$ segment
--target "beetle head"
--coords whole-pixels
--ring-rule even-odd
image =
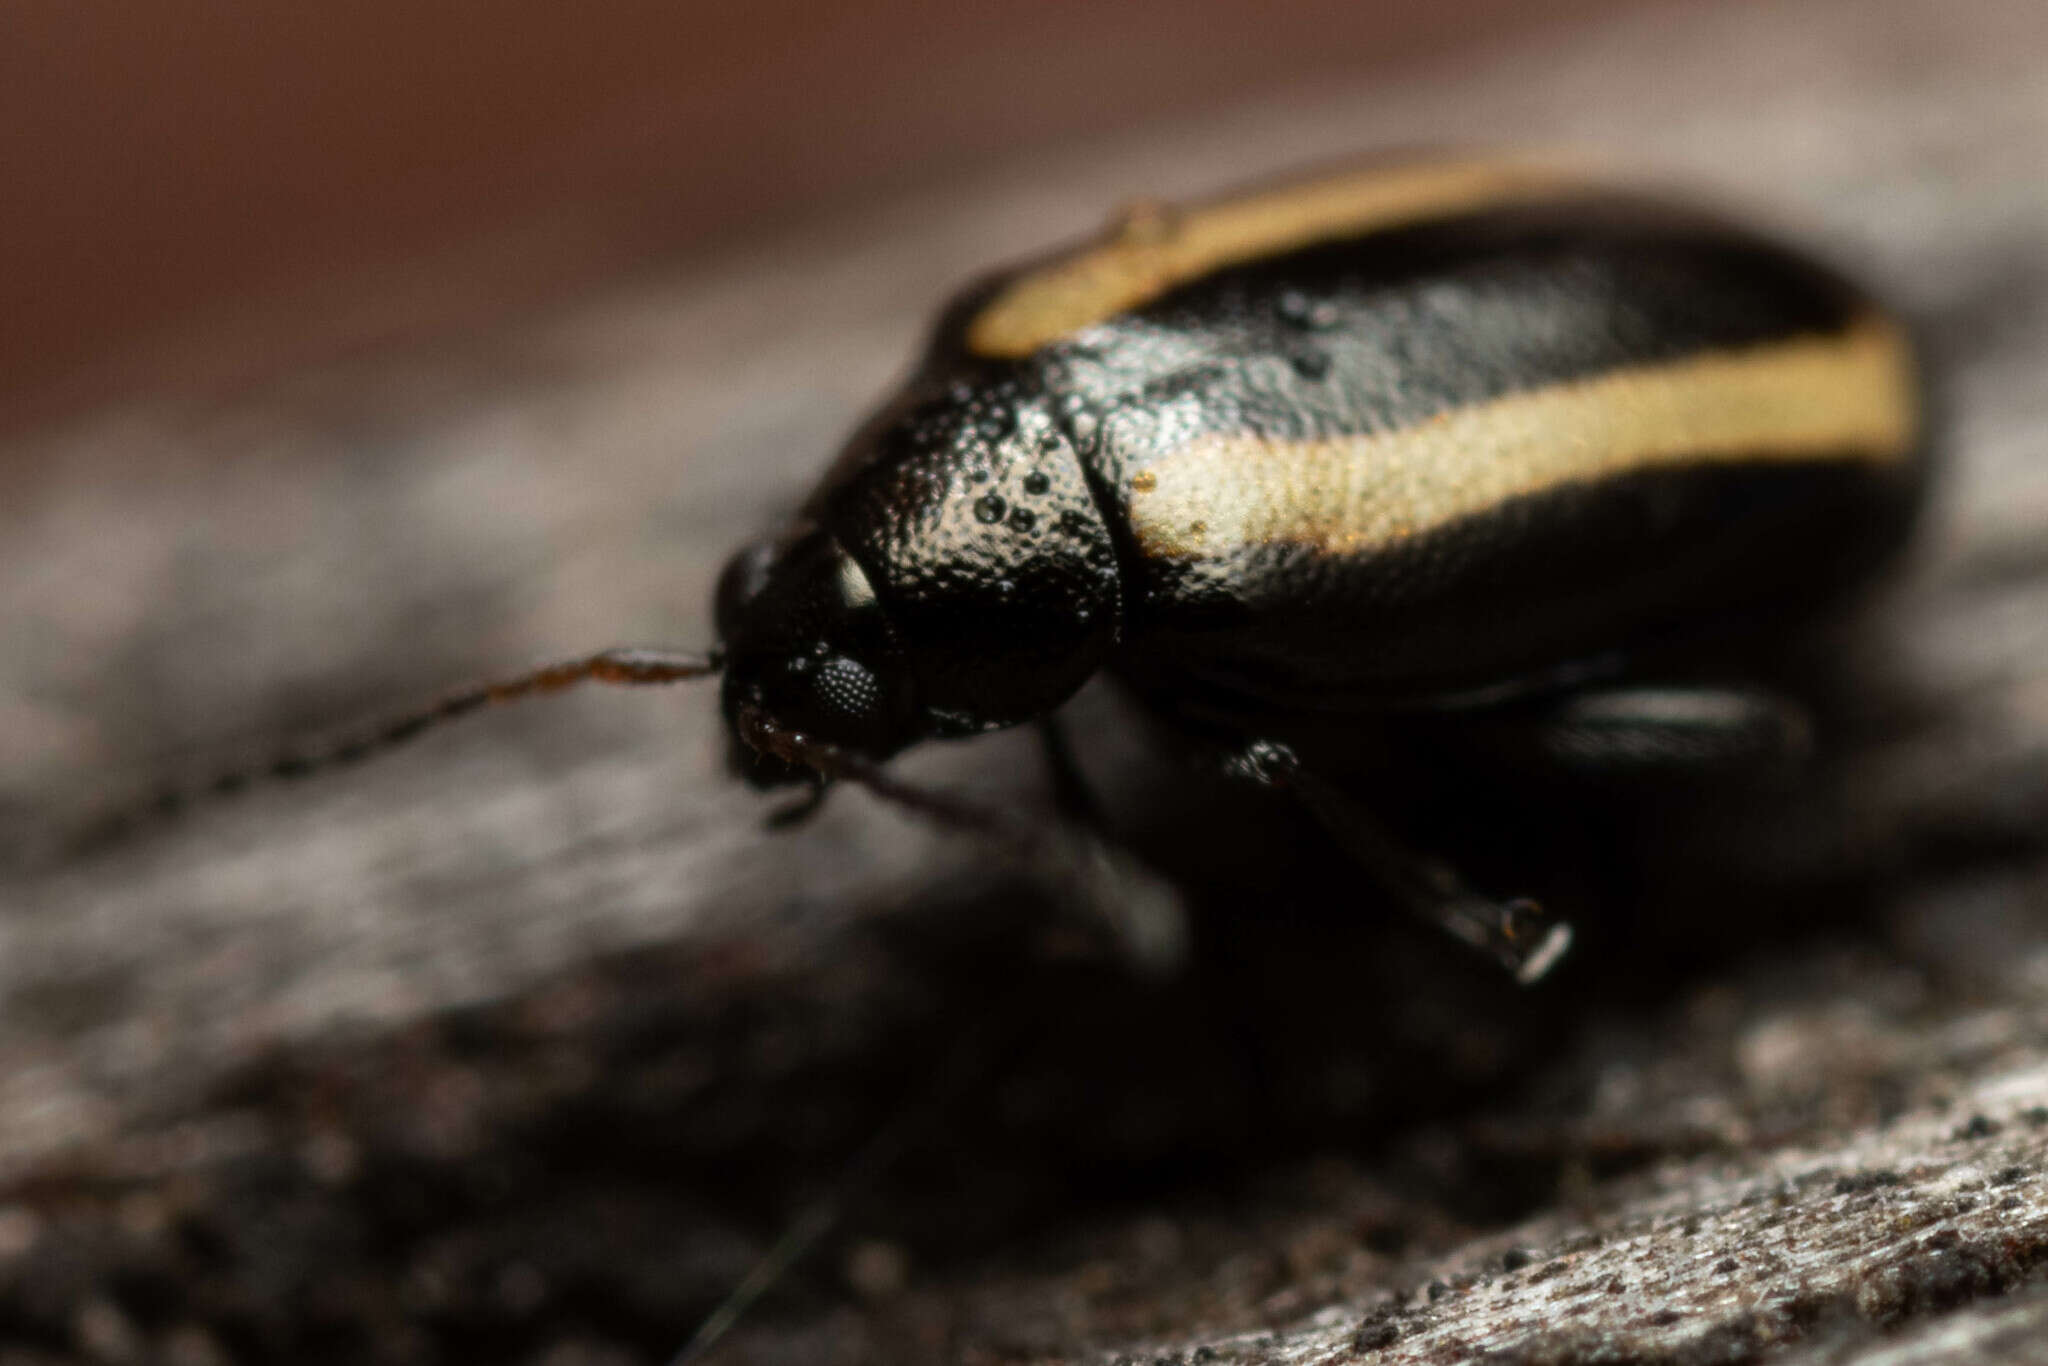
[[[825,743],[866,759],[883,759],[922,737],[918,710],[891,626],[864,571],[826,531],[808,526],[785,538],[748,545],[729,562],[718,585],[715,616],[727,659],[723,684],[723,708],[732,737],[731,762],[737,774],[759,788],[813,779],[808,767],[762,748],[759,722],[768,721],[776,732]]]

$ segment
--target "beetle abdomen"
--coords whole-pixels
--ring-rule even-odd
[[[1346,707],[1488,687],[1671,634],[1830,596],[1898,541],[1920,485],[1917,391],[1909,348],[1899,328],[1840,278],[1789,251],[1700,216],[1526,171],[1481,165],[1398,168],[1310,183],[1151,220],[1119,237],[999,280],[956,324],[953,346],[965,365],[1011,355],[1062,396],[1122,555],[1125,653],[1255,697]]]

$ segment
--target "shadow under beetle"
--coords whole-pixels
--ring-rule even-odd
[[[1078,869],[1093,847],[898,781],[879,765],[909,745],[1041,720],[1105,670],[1231,775],[1296,794],[1396,898],[1533,979],[1566,943],[1530,903],[1478,895],[1449,867],[1404,849],[1320,767],[1323,737],[1354,730],[1471,724],[1562,770],[1671,776],[1768,760],[1803,743],[1800,708],[1757,687],[1687,676],[1700,642],[1784,631],[1868,579],[1904,541],[1927,480],[1918,380],[1904,331],[1849,282],[1792,251],[1701,213],[1510,160],[1396,163],[1262,188],[1188,208],[1134,208],[1105,237],[977,283],[948,306],[911,378],[858,430],[787,528],[734,556],[716,592],[717,651],[613,650],[455,694],[360,741],[272,765],[280,776],[362,756],[478,706],[579,683],[660,684],[719,672],[735,770],[759,787],[809,783],[803,815],[839,780]],[[1088,805],[1055,733],[1048,734],[1070,815]]]

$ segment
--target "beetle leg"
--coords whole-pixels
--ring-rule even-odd
[[[1104,813],[1079,763],[1066,729],[1057,716],[1049,714],[1039,719],[1037,728],[1052,787],[1056,807],[1067,820],[1089,829],[1100,831],[1106,824]]]
[[[1257,739],[1229,757],[1223,766],[1228,775],[1295,794],[1340,845],[1412,914],[1494,958],[1523,984],[1534,983],[1550,970],[1570,945],[1572,933],[1569,923],[1550,922],[1539,904],[1527,898],[1493,898],[1471,888],[1450,864],[1401,844],[1365,806],[1302,766],[1290,746]]]
[[[750,747],[811,769],[823,782],[850,781],[890,803],[936,823],[980,839],[1055,894],[1087,924],[1108,930],[1126,962],[1142,973],[1164,977],[1178,970],[1186,960],[1188,932],[1185,904],[1178,890],[1127,850],[1084,825],[1068,820],[1036,820],[906,781],[864,756],[784,727],[756,707],[743,706],[736,721]]]
[[[223,772],[196,786],[164,788],[153,799],[103,811],[65,841],[70,849],[80,852],[133,833],[151,819],[167,816],[200,802],[236,796],[259,783],[295,780],[328,770],[352,766],[407,743],[422,733],[478,711],[526,699],[550,695],[588,683],[622,686],[656,686],[713,676],[724,667],[723,652],[689,653],[657,647],[623,646],[555,663],[448,692],[422,707],[391,716],[378,725]]]
[[[1812,752],[1812,730],[1806,709],[1794,700],[1757,688],[1700,686],[1642,686],[1583,690],[1511,709],[1498,718],[1474,722],[1477,743],[1505,757],[1562,775],[1611,781],[1684,779],[1699,781],[1765,774],[1795,766]]]
[[[771,811],[764,822],[771,829],[787,829],[806,823],[820,811],[830,790],[830,784],[826,778],[814,772],[808,772],[805,792]]]

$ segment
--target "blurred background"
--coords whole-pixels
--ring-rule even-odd
[[[931,6],[908,0],[773,0],[741,6],[377,0],[315,8],[172,0],[149,4],[13,2],[0,11],[0,159],[9,183],[0,229],[0,417],[17,423],[150,384],[230,383],[285,364],[428,329],[487,325],[649,261],[734,240],[753,229],[945,182],[963,170],[1314,83],[1398,79],[1402,65],[1645,4],[1608,0],[1363,5],[1307,0],[1280,11],[1234,0]]]
[[[1721,1200],[1795,1141],[1843,1170],[1934,1161],[1879,1148],[1901,1114],[2006,1147],[1991,1172],[2040,1161],[2010,1069],[2047,1065],[2048,546],[2048,7],[2034,0],[1592,0],[675,3],[0,1],[0,1361],[658,1364],[935,1069],[934,1044],[1014,1001],[1021,1037],[977,1073],[943,1127],[731,1343],[730,1361],[1092,1360],[1095,1348],[1281,1330],[1304,1359],[1346,1360],[1360,1312],[1397,1290],[1499,1266],[1499,1230],[1546,1209],[1558,1244],[1599,1223],[1651,1227],[1622,1175],[1680,1161],[1672,1199]],[[1191,784],[1146,779],[1136,725],[1099,693],[1079,700],[1086,762],[1121,814],[1191,852],[1213,923],[1200,974],[1140,989],[1115,965],[1040,954],[1049,908],[966,846],[846,793],[801,831],[764,832],[765,802],[727,782],[709,690],[568,698],[455,726],[367,768],[214,806],[78,856],[62,837],[108,804],[533,660],[617,642],[706,643],[712,583],[730,550],[799,500],[847,430],[906,363],[936,304],[974,273],[1096,229],[1122,200],[1201,195],[1293,167],[1404,146],[1535,145],[1723,205],[1865,278],[1916,322],[1939,372],[1948,472],[1915,559],[1866,632],[1830,651],[1855,735],[1809,789],[1625,855],[1589,825],[1553,861],[1615,902],[1546,993],[1519,993],[1383,916],[1357,915],[1351,873],[1281,813],[1214,804]],[[1785,1232],[1712,1223],[1610,1306],[1615,1359],[1680,1360],[1688,1332],[1730,1329],[1728,1360],[1766,1357],[1905,1260],[1903,1219],[1826,1248],[1790,1308],[1753,1252]],[[1015,734],[905,756],[907,774],[1029,808],[1047,797],[1033,740]],[[1944,1226],[1971,1265],[2048,1266],[2048,1199],[2021,1185]],[[1455,1343],[1553,1321],[1502,1287],[1413,1301]]]

